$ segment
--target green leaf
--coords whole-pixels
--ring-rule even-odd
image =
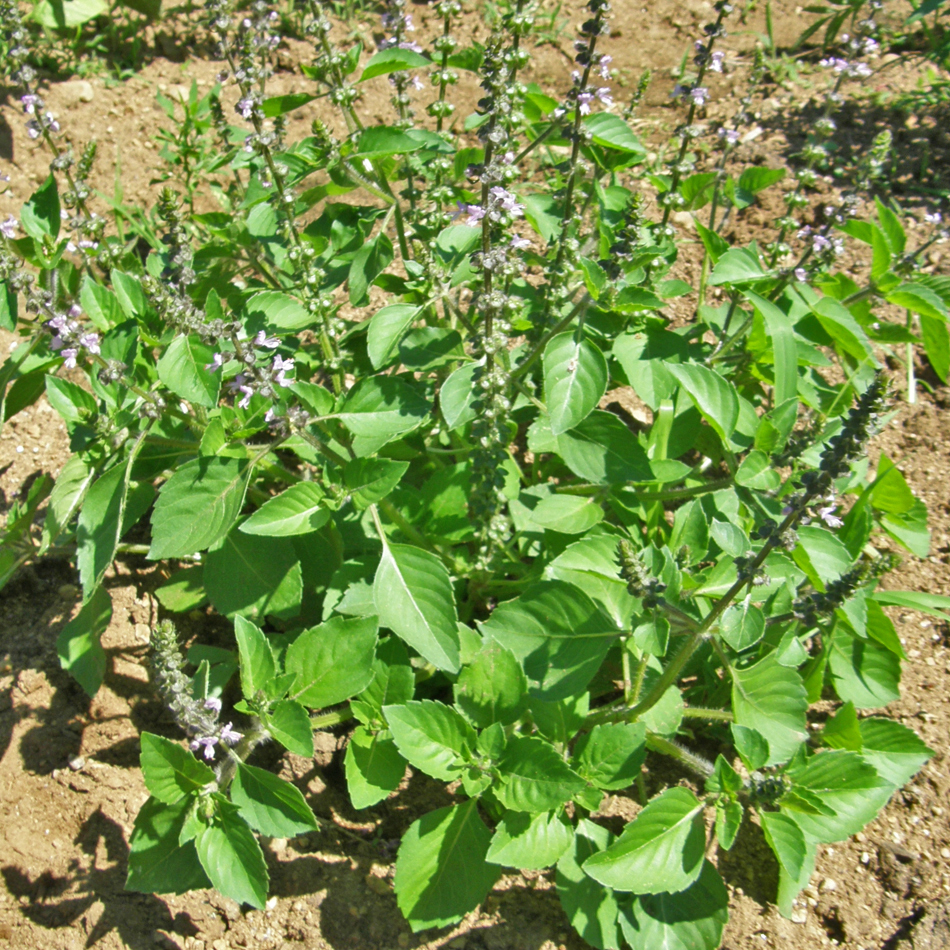
[[[386,497],[398,484],[409,467],[408,462],[379,458],[349,460],[344,468],[343,475],[344,485],[351,494],[353,501],[357,508],[362,509]]]
[[[499,800],[505,807],[515,811],[530,812],[541,812],[560,807],[585,788],[585,781],[566,764],[550,743],[540,738],[514,735],[508,739],[503,755],[498,765],[501,783],[493,788]]]
[[[763,269],[758,258],[751,250],[744,248],[732,248],[722,254],[712,270],[708,282],[710,286],[729,285],[739,287],[754,284],[768,275]]]
[[[255,537],[234,529],[204,557],[204,584],[210,600],[220,613],[232,619],[236,614],[259,619],[269,614],[279,618],[290,618],[299,615],[303,594],[302,568],[292,540],[288,538]]]
[[[483,901],[500,875],[500,869],[485,860],[492,835],[478,815],[476,800],[472,799],[461,804],[432,811],[413,823],[402,838],[397,858],[394,885],[398,905],[413,931],[454,924]]]
[[[308,533],[317,530],[329,521],[332,512],[324,505],[325,492],[314,482],[299,482],[266,502],[240,525],[239,530],[245,534],[275,537],[285,537]]]
[[[287,114],[307,104],[318,97],[307,93],[292,93],[283,95],[269,97],[262,102],[261,107],[264,117],[273,118]]]
[[[540,527],[566,534],[583,534],[604,519],[603,507],[594,499],[577,495],[555,494],[542,499],[531,512],[531,521]]]
[[[557,866],[556,885],[562,908],[576,931],[587,943],[599,950],[619,950],[621,942],[618,926],[619,906],[614,891],[603,887],[584,872],[583,865],[595,855],[603,852],[613,841],[613,835],[605,828],[587,819],[581,819],[577,825],[573,844],[560,859]]]
[[[42,242],[44,238],[55,240],[59,234],[61,225],[60,202],[55,178],[51,174],[21,209],[21,224],[28,235],[38,242]]]
[[[764,318],[768,334],[772,339],[775,382],[774,403],[779,405],[796,396],[798,383],[798,357],[795,333],[791,319],[774,303],[750,291],[745,291],[744,295]]]
[[[369,60],[357,82],[363,82],[369,79],[395,72],[428,67],[433,64],[429,59],[413,51],[399,48],[389,48],[377,52]]]
[[[898,606],[922,612],[943,620],[950,620],[950,597],[919,591],[899,591],[877,590],[871,596],[878,604]]]
[[[861,719],[858,724],[862,745],[862,758],[873,766],[881,778],[897,789],[906,785],[934,753],[912,730],[897,722],[877,717]]]
[[[83,502],[76,531],[77,549],[76,559],[85,598],[88,598],[101,582],[107,569],[111,566],[119,541],[123,535],[146,511],[154,496],[154,491],[149,483],[130,483],[130,474],[135,458],[134,449],[127,459],[115,466],[98,478],[88,491]]]
[[[928,287],[922,284],[912,283],[902,283],[895,289],[885,294],[885,298],[888,303],[908,310],[931,319],[946,322],[948,315],[947,308],[940,296]]]
[[[245,699],[254,700],[260,692],[266,694],[268,686],[275,677],[277,670],[276,662],[271,645],[267,638],[256,625],[242,616],[236,616],[235,621],[235,637],[237,642],[241,676],[242,693]]]
[[[728,920],[728,893],[717,870],[709,861],[704,861],[698,879],[687,889],[678,893],[639,896],[621,910],[620,923],[623,934],[630,946],[642,950],[715,950],[720,946],[723,930]]]
[[[920,321],[924,349],[933,369],[941,381],[946,384],[950,378],[950,330],[945,319],[937,319],[922,314]]]
[[[666,368],[680,384],[690,397],[695,406],[724,442],[728,443],[734,433],[739,416],[739,402],[735,387],[716,372],[698,364],[667,364]]]
[[[286,671],[298,674],[291,690],[297,700],[312,708],[321,708],[338,703],[361,692],[372,681],[377,635],[376,617],[347,619],[341,616],[334,616],[325,622],[300,634],[288,648],[284,664]]]
[[[548,701],[579,695],[584,690],[596,672],[621,629],[601,612],[590,598],[579,588],[561,581],[545,581],[530,586],[516,599],[500,604],[482,626],[483,633],[509,649],[520,662],[532,687],[531,694]]]
[[[148,557],[155,560],[186,556],[206,549],[220,540],[227,534],[242,509],[250,470],[247,460],[215,456],[197,458],[181,466],[162,487],[152,515],[152,539]]]
[[[735,477],[736,483],[744,487],[764,491],[773,491],[779,487],[781,480],[779,473],[773,468],[770,458],[763,452],[754,449],[744,458],[736,472]]]
[[[635,782],[640,775],[646,752],[645,738],[646,726],[642,723],[616,723],[596,725],[589,733],[583,734],[574,749],[573,764],[579,774],[593,785],[604,790],[614,791],[626,788]]]
[[[382,707],[392,704],[404,704],[412,698],[415,688],[415,679],[406,648],[397,637],[391,636],[377,643],[376,658],[373,663],[373,679],[367,688],[360,694],[359,705],[366,707],[370,715],[382,720]]]
[[[249,321],[260,315],[269,326],[286,330],[300,330],[314,327],[318,319],[299,300],[287,294],[276,291],[265,291],[252,295],[244,305]]]
[[[450,430],[466,425],[474,419],[476,414],[473,405],[476,394],[474,384],[474,377],[481,363],[469,363],[454,371],[444,382],[439,393],[439,405],[446,424]]]
[[[215,780],[215,774],[212,768],[201,762],[189,751],[176,742],[144,731],[141,735],[141,767],[146,786],[153,797],[168,804],[178,802],[184,797],[201,791]]]
[[[76,384],[48,374],[45,378],[45,388],[48,401],[64,421],[68,423],[87,423],[92,421],[98,412],[98,404],[95,398],[89,393]]]
[[[848,309],[838,301],[830,297],[825,296],[812,303],[811,309],[825,331],[842,351],[860,361],[869,360],[875,365],[873,354],[867,336]]]
[[[373,239],[363,244],[353,258],[349,271],[349,300],[353,306],[364,306],[368,299],[367,294],[369,288],[380,274],[387,268],[394,258],[394,249],[391,241],[385,233],[381,232]]]
[[[649,481],[654,477],[645,451],[631,430],[613,413],[595,409],[579,425],[557,437],[558,452],[567,466],[580,477],[599,484],[635,481]]]
[[[309,715],[305,707],[298,702],[290,700],[282,700],[275,703],[263,720],[268,732],[289,751],[307,758],[312,758],[314,751],[312,729]]]
[[[406,770],[406,761],[400,754],[393,740],[381,737],[379,733],[372,733],[364,726],[358,726],[351,734],[345,757],[345,772],[351,803],[356,810],[371,807],[386,798],[399,787]]]
[[[412,765],[434,778],[449,781],[457,779],[471,757],[476,743],[476,734],[471,725],[453,708],[432,700],[424,700],[384,706],[383,711],[399,752]]]
[[[388,442],[418,427],[428,414],[430,407],[424,398],[403,380],[388,376],[371,376],[361,380],[348,392],[342,409],[336,415],[356,438],[353,445],[356,456],[371,455]]]
[[[698,878],[702,870],[705,845],[705,827],[702,819],[703,805],[689,790],[681,787],[670,787],[650,801],[611,846],[588,859],[583,866],[585,872],[600,883],[615,890],[654,894],[683,891]]]
[[[552,433],[557,436],[577,426],[595,409],[606,391],[609,375],[606,360],[598,347],[587,339],[578,340],[573,332],[565,332],[553,337],[546,346],[543,356],[544,390]]]
[[[807,525],[798,529],[799,543],[793,553],[794,560],[817,588],[839,579],[852,568],[853,558],[844,544],[831,531],[816,525]]]
[[[591,133],[592,140],[595,144],[644,157],[647,151],[627,124],[618,116],[607,113],[594,113],[582,119],[582,124],[587,131]]]
[[[807,737],[805,713],[808,707],[807,695],[800,675],[794,670],[781,666],[774,654],[770,654],[750,667],[733,670],[733,710],[737,724],[755,729],[767,740],[769,748],[769,757],[763,765],[772,765],[787,761]]]
[[[367,347],[369,356],[374,368],[378,370],[389,366],[395,359],[398,354],[399,342],[418,317],[422,308],[416,305],[394,304],[382,308],[371,318],[367,332]]]
[[[754,195],[780,181],[785,177],[786,169],[782,168],[774,169],[761,166],[750,166],[743,170],[738,180],[738,187]]]
[[[80,455],[73,455],[66,461],[57,478],[49,498],[39,554],[43,554],[64,532],[80,508],[86,492],[96,476],[96,470]]]
[[[129,844],[128,875],[125,884],[126,890],[150,894],[181,893],[212,886],[199,861],[194,843],[190,840],[183,844],[179,843],[182,828],[194,804],[194,797],[188,796],[173,804],[168,804],[154,797],[148,799],[137,814]]]
[[[903,475],[890,459],[882,453],[878,465],[876,476],[870,490],[870,502],[875,509],[892,514],[902,514],[912,509],[917,501]]]
[[[763,611],[747,600],[740,604],[733,604],[723,612],[720,622],[720,635],[735,651],[742,652],[761,640],[765,632],[766,620]]]
[[[390,629],[439,669],[455,672],[459,671],[459,643],[457,626],[458,620],[453,589],[447,569],[438,557],[422,549],[406,545],[386,544],[374,580],[373,593],[380,625]]]
[[[759,812],[759,817],[766,840],[782,866],[792,878],[799,878],[806,858],[807,849],[804,835],[796,822],[790,817],[780,812],[769,812],[764,810]]]
[[[855,753],[840,751],[825,751],[812,756],[804,765],[787,772],[795,787],[801,786],[815,794],[822,804],[833,811],[834,815],[812,814],[796,810],[793,818],[808,838],[818,842],[831,843],[842,840],[862,830],[873,818],[891,795],[893,787],[878,777],[874,768]]]
[[[853,703],[847,701],[825,724],[821,734],[822,741],[829,747],[860,752],[863,744],[856,711]]]
[[[251,827],[262,834],[274,837],[292,837],[318,828],[315,816],[298,788],[268,771],[240,762],[229,790],[232,802],[240,808],[240,815]]]
[[[507,811],[499,823],[491,840],[485,860],[490,863],[523,870],[540,870],[555,864],[573,843],[574,829],[564,816],[554,811],[531,815],[523,812]]]
[[[53,30],[67,30],[80,26],[108,11],[108,4],[103,0],[40,0],[32,10],[30,16],[44,27]]]
[[[590,694],[585,692],[580,695],[559,701],[545,701],[532,696],[527,698],[527,707],[534,724],[541,735],[562,746],[566,746],[584,724],[589,711]]]
[[[108,659],[99,639],[110,623],[113,611],[110,593],[103,587],[98,587],[76,616],[60,632],[57,639],[57,650],[62,668],[71,674],[90,697],[97,693],[105,674]]]
[[[516,720],[522,707],[523,699],[527,686],[525,675],[514,655],[510,651],[493,640],[488,640],[471,661],[464,666],[455,686],[454,695],[456,705],[477,727],[484,728],[497,721],[507,726]]]
[[[173,573],[167,582],[155,590],[155,597],[167,611],[179,613],[186,613],[207,603],[207,595],[203,585],[203,570],[200,566],[180,570]]]
[[[266,904],[269,879],[262,851],[255,837],[235,806],[226,801],[216,801],[217,810],[211,824],[198,832],[195,843],[200,862],[216,890],[240,904],[245,903],[262,910]]]
[[[732,848],[741,825],[743,817],[743,807],[739,802],[731,801],[718,801],[716,807],[716,836],[719,847],[727,851]]]
[[[159,360],[157,366],[159,380],[180,398],[211,409],[217,405],[221,381],[219,372],[212,372],[204,367],[213,361],[215,350],[195,335],[180,335],[175,338]]]
[[[763,767],[768,760],[769,754],[769,746],[764,736],[755,729],[732,722],[730,729],[737,752],[749,771],[755,771]]]
[[[16,292],[5,282],[0,282],[0,328],[10,331],[15,331],[18,314],[18,302]]]
[[[830,646],[829,667],[832,683],[839,697],[844,701],[851,701],[858,709],[882,707],[900,698],[899,686],[901,671],[900,658],[874,639],[854,637],[838,625],[832,637]]]

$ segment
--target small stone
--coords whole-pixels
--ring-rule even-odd
[[[82,80],[78,80],[60,84],[59,88],[60,92],[68,106],[74,105],[80,102],[92,102],[94,98],[94,91],[92,85],[88,81]]]
[[[230,950],[229,942],[222,938],[220,938],[213,941],[212,946],[213,950]]]
[[[950,848],[946,847],[942,848],[940,853],[942,857],[946,859],[950,859]]]
[[[823,879],[820,890],[828,892],[837,890],[837,885],[836,881],[830,878]]]
[[[790,919],[793,923],[800,924],[804,924],[807,919],[807,910],[804,908],[795,908],[791,914]]]
[[[272,838],[270,842],[271,850],[276,854],[283,853],[286,849],[289,841],[285,838]]]
[[[85,759],[81,756],[74,756],[68,760],[68,766],[73,771],[81,771],[85,765]]]
[[[265,910],[270,911],[277,907],[277,897],[273,896],[267,900],[265,906]]]
[[[869,852],[864,851],[866,852],[862,852],[860,859],[863,865],[868,865],[870,861],[870,856]]]

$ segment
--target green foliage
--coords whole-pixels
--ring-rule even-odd
[[[93,161],[59,152],[51,125],[37,126],[56,170],[21,209],[22,237],[0,237],[0,323],[25,338],[0,369],[4,421],[45,395],[67,426],[73,455],[57,479],[38,479],[10,511],[0,551],[0,584],[35,555],[73,556],[84,601],[57,641],[62,664],[92,696],[108,665],[100,639],[112,616],[105,577],[117,557],[145,554],[168,572],[156,595],[164,611],[213,611],[234,628],[233,646],[195,644],[185,660],[167,623],[153,631],[155,682],[190,744],[143,732],[141,766],[150,797],[138,814],[130,846],[128,888],[161,893],[211,886],[239,902],[264,907],[269,880],[257,836],[295,837],[318,827],[303,791],[247,760],[264,740],[311,758],[314,732],[354,720],[343,762],[351,804],[363,810],[398,792],[410,768],[453,787],[449,804],[416,819],[403,836],[395,866],[396,901],[414,931],[455,924],[484,900],[504,868],[552,870],[565,916],[592,947],[715,950],[727,918],[727,895],[707,847],[730,849],[753,814],[779,864],[778,908],[785,914],[813,871],[818,846],[858,833],[933,754],[905,725],[862,713],[900,698],[902,645],[881,605],[920,609],[947,620],[950,601],[935,595],[875,589],[891,562],[872,556],[882,535],[922,558],[930,550],[926,508],[885,455],[870,479],[867,444],[888,402],[878,366],[893,345],[911,365],[918,344],[941,379],[950,371],[950,281],[921,271],[899,207],[876,202],[873,221],[856,220],[847,201],[810,230],[780,218],[768,242],[732,243],[725,220],[789,178],[784,168],[739,167],[728,136],[712,160],[696,112],[726,6],[719,3],[669,165],[651,165],[625,114],[598,111],[589,68],[564,102],[518,82],[532,10],[519,2],[498,14],[488,43],[455,50],[452,4],[443,4],[445,36],[422,55],[398,35],[379,52],[335,48],[320,4],[309,4],[304,32],[316,40],[310,92],[265,95],[276,21],[251,9],[240,39],[211,18],[241,94],[239,127],[225,120],[217,88],[174,103],[160,96],[165,190],[154,209],[125,209],[118,198],[106,227],[79,194]],[[828,149],[815,138],[784,197],[790,213],[808,206]],[[692,215],[704,259],[697,287],[683,280],[675,211]],[[342,139],[320,120],[293,142],[285,117],[316,100],[341,110]],[[50,30],[92,21],[103,10],[86,0],[33,9]],[[455,70],[477,73],[487,92],[473,116],[452,116]],[[597,814],[606,791],[642,803],[615,837]],[[391,87],[395,89],[392,124],[367,122],[358,96]],[[871,269],[863,287],[837,268],[834,242],[847,240]],[[819,24],[829,45],[862,2],[827,4]],[[591,0],[582,54],[597,66],[605,8]],[[412,112],[409,70],[432,70],[426,120]],[[837,707],[819,730],[811,711],[819,700]],[[644,769],[661,785],[645,805]],[[690,747],[723,748],[713,765]],[[388,21],[405,30],[402,2]],[[87,384],[60,374],[77,366]]]

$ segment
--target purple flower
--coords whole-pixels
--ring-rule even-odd
[[[228,722],[222,727],[220,735],[221,741],[232,746],[236,744],[243,738],[243,734],[233,730],[231,722]]]
[[[727,144],[731,146],[736,144],[738,141],[740,136],[738,130],[732,129],[720,128],[718,132],[719,136],[725,140]]]
[[[517,250],[525,249],[531,247],[530,241],[516,234],[511,240],[509,245],[512,249]]]
[[[206,760],[210,760],[214,758],[215,752],[214,748],[218,741],[218,736],[201,736],[191,741],[190,746],[194,753],[203,748],[203,755]]]
[[[495,186],[491,188],[489,193],[492,200],[496,203],[505,211],[515,217],[521,216],[524,210],[524,206],[516,202],[514,195],[500,186]]]
[[[265,331],[259,331],[254,340],[255,346],[265,347],[271,349],[277,348],[280,342],[278,338],[274,337],[267,338]]]
[[[799,267],[794,270],[794,275],[797,281],[805,281],[807,278],[807,272],[804,267]]]
[[[417,90],[423,90],[425,87],[423,83],[417,76],[413,75],[411,79],[413,87]]]
[[[37,105],[42,103],[40,97],[34,94],[26,93],[21,98],[21,104],[22,102],[24,112],[31,115],[35,113]]]
[[[221,368],[227,360],[222,353],[214,353],[212,362],[205,364],[204,369],[214,372]]]
[[[76,358],[78,354],[78,350],[75,348],[67,348],[62,350],[61,354],[64,358],[64,366],[69,369],[75,368],[76,364]]]
[[[601,56],[599,64],[599,72],[601,77],[606,80],[611,79],[608,67],[609,63],[612,62],[612,56],[605,54]]]
[[[293,380],[285,378],[285,374],[294,368],[294,359],[284,359],[276,355],[273,362],[273,368],[276,373],[276,380],[280,386],[286,388],[293,384]]]
[[[831,528],[838,528],[842,527],[844,522],[834,514],[838,506],[832,502],[831,504],[826,507],[819,509],[819,515],[822,521]]]
[[[468,218],[466,223],[470,226],[476,226],[481,219],[485,216],[485,209],[478,205],[470,204],[464,206],[464,213],[468,213]]]
[[[209,697],[205,699],[204,704],[203,704],[205,708],[213,711],[216,713],[220,713],[222,708],[222,702],[219,698],[213,697]]]
[[[698,86],[692,88],[689,93],[695,105],[701,107],[708,101],[709,95],[708,89],[705,87]]]
[[[70,308],[68,312],[69,316],[75,319],[81,316],[82,310],[80,306],[74,303]]]
[[[939,224],[942,220],[942,216],[940,212],[936,212],[932,213],[924,213],[924,220],[930,223]],[[6,224],[13,220],[12,215],[8,222],[4,222],[0,227],[4,229]],[[7,234],[6,230],[4,230],[5,236],[12,236]]]
[[[712,53],[709,68],[714,72],[721,73],[723,68],[723,63],[725,55],[722,51],[716,51]]]
[[[40,135],[40,129],[36,121],[31,119],[27,123],[27,131],[28,137],[32,140],[37,139]]]
[[[589,91],[585,91],[578,94],[577,98],[578,106],[581,115],[588,115],[590,112],[590,103],[594,100],[595,96],[593,92]]]
[[[16,238],[16,230],[18,227],[18,220],[10,214],[6,220],[0,223],[0,233],[6,238],[11,240]]]
[[[826,237],[820,234],[817,234],[812,237],[812,246],[815,253],[819,253],[832,247],[832,242]]]
[[[82,335],[79,340],[80,345],[93,354],[97,354],[100,352],[99,337],[97,333],[93,332],[89,332]]]
[[[244,97],[238,101],[235,107],[235,111],[239,113],[245,119],[250,119],[253,113],[254,107],[254,101],[252,97]]]
[[[47,326],[58,331],[65,329],[67,322],[66,315],[58,314],[48,321]],[[59,348],[58,346],[54,346],[55,350]]]

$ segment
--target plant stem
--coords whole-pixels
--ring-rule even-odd
[[[320,713],[310,717],[311,728],[315,731],[325,729],[348,722],[354,718],[350,705],[347,703],[339,709],[327,712]]]

